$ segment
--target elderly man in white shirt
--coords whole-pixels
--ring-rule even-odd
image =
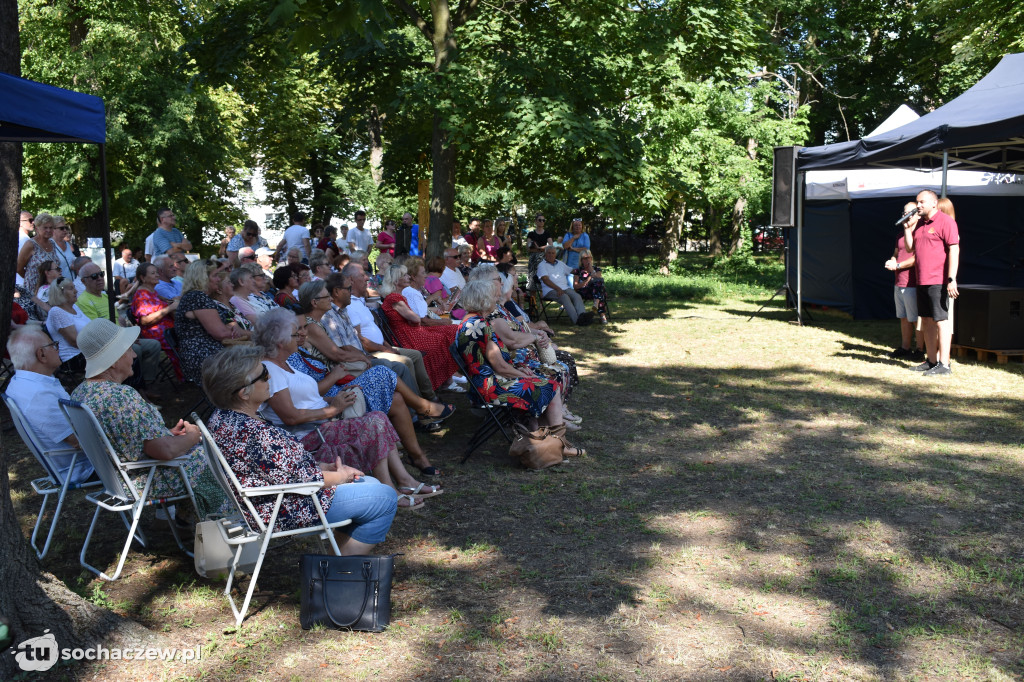
[[[440,277],[440,281],[453,295],[465,287],[466,282],[464,277],[458,268],[459,262],[459,252],[458,248],[453,247],[444,250],[445,268]]]
[[[372,314],[365,304],[365,298],[367,291],[367,277],[361,264],[351,262],[342,269],[345,285],[351,287],[351,300],[346,309],[351,322],[357,331],[364,350],[377,358],[405,364],[410,369],[416,380],[415,384],[419,389],[420,396],[436,402],[437,398],[423,362],[422,353],[418,350],[385,345],[381,330],[377,326]]]
[[[75,448],[79,446],[70,426],[58,407],[59,399],[70,399],[69,395],[54,374],[62,363],[56,345],[38,325],[28,325],[13,330],[6,346],[16,371],[6,390],[6,394],[17,404],[31,429],[45,450]],[[93,469],[85,455],[80,453],[69,478],[73,484],[82,482],[93,473]],[[62,482],[69,474],[72,455],[58,455],[53,458],[54,468]]]
[[[573,323],[584,326],[591,322],[593,315],[586,312],[582,298],[574,290],[568,279],[572,271],[566,264],[556,259],[557,253],[557,248],[553,246],[547,246],[544,252],[544,260],[538,265],[537,275],[542,285],[542,294],[545,299],[558,301],[566,312]]]

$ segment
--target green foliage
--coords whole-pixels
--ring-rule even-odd
[[[655,301],[682,301],[712,303],[734,296],[753,297],[768,297],[784,280],[782,260],[777,257],[756,257],[746,251],[735,256],[716,259],[701,254],[688,254],[674,262],[671,275],[664,275],[655,267],[621,268],[607,267],[602,272],[610,296]]]
[[[231,90],[189,86],[192,66],[178,56],[177,49],[198,14],[209,10],[212,4],[197,3],[185,8],[170,4],[57,0],[24,0],[20,6],[24,77],[64,87],[81,90],[104,97],[107,114],[107,151],[112,230],[138,245],[155,226],[155,209],[166,204],[174,208],[184,232],[196,243],[200,242],[204,225],[237,222],[243,215],[230,199],[239,192],[241,171],[245,164],[241,156],[239,102]],[[100,206],[98,152],[94,146],[26,144],[24,205],[36,211],[48,210],[65,214],[79,233],[98,234]]]

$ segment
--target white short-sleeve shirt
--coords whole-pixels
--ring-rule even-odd
[[[274,395],[282,390],[289,389],[291,402],[298,409],[321,409],[328,406],[319,392],[317,382],[310,376],[293,371],[287,371],[268,361],[263,362],[269,373],[269,394]],[[310,424],[290,429],[291,434],[302,437],[314,429],[314,425]],[[284,424],[268,405],[263,412],[271,422],[279,426]]]

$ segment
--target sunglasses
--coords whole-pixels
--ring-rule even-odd
[[[104,273],[98,272],[91,275],[83,276],[82,279],[85,280],[96,280],[100,279],[104,277]]]
[[[237,390],[243,390],[261,381],[266,382],[269,378],[269,371],[266,365],[263,365],[261,373],[256,378],[242,386]]]
[[[251,255],[249,255],[242,257],[242,260],[255,260],[255,256]]]

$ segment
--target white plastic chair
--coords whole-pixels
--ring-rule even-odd
[[[189,500],[195,508],[194,494],[184,469],[182,459],[165,460],[143,459],[136,461],[122,461],[114,449],[98,421],[88,406],[71,400],[61,399],[60,406],[86,455],[95,469],[103,486],[103,490],[87,494],[86,499],[97,506],[80,554],[80,564],[105,580],[112,581],[117,579],[123,569],[132,540],[136,539],[145,547],[145,539],[138,527],[142,512],[148,506],[158,503],[165,512],[172,534],[179,547],[189,556],[194,556],[182,543],[172,515],[168,512],[167,503]],[[128,536],[122,549],[116,570],[111,576],[85,562],[85,558],[100,512],[104,510],[121,513],[128,529]],[[182,480],[187,493],[171,497],[150,499],[149,494],[156,471],[167,468],[174,469]],[[149,470],[142,491],[137,490],[129,474],[141,470]],[[130,522],[124,515],[131,511]]]
[[[30,542],[39,559],[43,559],[49,550],[68,491],[98,486],[100,482],[95,480],[77,483],[70,482],[77,464],[86,457],[81,450],[70,447],[50,450],[44,449],[15,401],[5,393],[0,395],[8,409],[18,433],[28,449],[35,457],[47,475],[33,480],[31,485],[36,494],[41,495],[43,499],[31,537]],[[57,493],[57,502],[44,546],[40,551],[37,545],[37,537],[50,497]],[[71,455],[71,460],[66,473],[63,477],[51,458]]]
[[[191,417],[200,430],[207,463],[215,477],[230,499],[235,502],[238,513],[231,523],[221,522],[217,526],[224,541],[235,549],[224,593],[228,599],[236,620],[236,627],[240,627],[246,615],[270,541],[274,539],[316,533],[321,544],[321,552],[325,551],[323,544],[325,535],[337,557],[341,554],[332,530],[351,524],[351,519],[331,523],[327,521],[317,494],[321,487],[320,482],[297,483],[251,488],[246,488],[241,485],[206,426],[194,412]],[[273,531],[285,494],[292,495],[303,495],[310,498],[316,510],[320,523],[312,526],[281,531]],[[230,592],[245,544],[260,541],[260,549],[241,608],[237,606]],[[264,523],[253,503],[253,498],[275,496],[274,506],[269,522]],[[248,518],[255,522],[256,528],[249,523]],[[248,511],[248,517],[243,512]]]

